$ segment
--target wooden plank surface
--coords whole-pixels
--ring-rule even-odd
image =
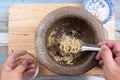
[[[74,6],[81,7],[81,5],[79,4],[59,4],[61,5],[57,4],[41,4],[43,5],[37,4],[38,5],[34,4],[30,5],[23,4],[25,5],[15,5],[11,6],[10,10],[9,11],[9,39],[8,49],[9,53],[13,52],[14,51],[21,50],[25,49],[26,50],[35,56],[36,55],[34,46],[35,36],[35,31],[36,29],[39,25],[39,23],[45,15],[46,15],[50,12],[58,8],[65,6]],[[56,75],[45,68],[46,67],[41,66],[40,67],[41,69],[40,74],[43,75]],[[85,74],[103,74],[101,69],[97,67],[98,68],[95,68],[87,73]]]
[[[7,46],[8,40],[8,34],[6,33],[0,33],[0,46]]]
[[[0,46],[0,66],[1,66],[3,62],[4,62],[8,55],[8,50],[7,52],[8,48],[9,47],[2,45],[4,46]]]

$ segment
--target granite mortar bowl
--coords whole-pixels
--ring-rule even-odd
[[[63,27],[66,34],[69,34],[71,30],[72,29],[77,31],[80,35],[77,35],[77,39],[78,38],[82,40],[86,43],[92,44],[96,44],[100,41],[104,40],[104,36],[103,27],[102,23],[91,14],[88,12],[79,8],[79,7],[66,6],[55,10],[51,12],[46,16],[43,19],[40,23],[40,24],[37,30],[36,29],[35,45],[37,56],[38,62],[43,65],[51,71],[58,74],[65,75],[80,75],[88,71],[96,65],[96,62],[95,57],[97,52],[81,52],[82,55],[77,59],[75,60],[76,62],[76,64],[72,65],[62,65],[55,61],[53,57],[49,54],[49,50],[46,45],[47,45],[47,41],[48,35],[49,35],[51,31],[55,30],[57,27],[57,32],[56,36],[58,36],[62,34],[61,29]],[[68,24],[63,26],[64,23],[65,25],[66,23],[70,23]],[[79,61],[83,60],[82,61],[82,62]]]

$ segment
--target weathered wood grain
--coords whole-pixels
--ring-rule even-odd
[[[7,21],[8,21],[8,11],[9,9],[5,7],[0,7],[0,22]]]
[[[8,48],[7,46],[0,46],[0,66],[1,66],[3,62],[4,62],[8,55],[8,50],[7,52]]]
[[[7,33],[8,31],[8,22],[7,21],[3,22],[5,21],[1,22],[0,23],[0,33]]]
[[[8,44],[8,34],[7,33],[0,33],[0,43],[1,45],[0,46],[3,46],[4,44]],[[2,44],[3,44],[3,45]]]

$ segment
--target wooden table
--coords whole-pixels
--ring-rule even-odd
[[[8,52],[11,53],[14,51],[22,50],[26,50],[30,53],[36,57],[35,44],[34,45],[35,41],[35,32],[39,25],[41,20],[49,13],[54,10],[62,7],[69,6],[74,6],[80,8],[82,8],[82,5],[80,4],[15,4],[17,5],[12,5],[9,10],[9,32],[8,36],[9,40],[7,41],[9,41],[8,48]],[[87,75],[98,75],[103,74],[103,72],[101,68],[99,67],[94,67],[94,68],[90,70],[86,73],[84,74]],[[111,20],[105,25],[104,24],[104,28],[107,27],[106,25],[110,24],[110,28],[107,28],[109,32],[111,32],[113,33],[109,35],[112,36],[108,39],[114,39],[114,20],[113,16]],[[40,65],[40,75],[56,75],[56,74],[51,72],[51,71],[44,67],[45,66]]]

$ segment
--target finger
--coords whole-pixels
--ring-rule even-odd
[[[34,62],[34,60],[29,58],[21,58],[15,61],[16,66],[17,65],[21,63],[21,62],[25,60],[27,63],[28,64],[33,64]]]
[[[120,52],[120,41],[114,40],[105,40],[107,41],[103,41],[99,43],[99,46],[106,45],[110,48],[111,48],[111,49],[114,55],[115,54],[118,58],[120,55],[119,56]]]
[[[29,58],[26,59],[26,60],[28,64],[33,64],[34,62],[34,60]]]
[[[26,58],[28,59],[24,58],[21,58],[17,60],[16,59],[15,63],[12,64],[12,69],[13,69],[20,64],[22,64],[20,63],[24,61],[25,59],[27,63],[29,68],[30,67],[32,67],[28,65],[30,64],[33,64],[34,62],[34,60],[32,59]]]
[[[15,68],[14,71],[21,74],[23,72],[24,72],[27,66],[27,62],[25,60]]]
[[[21,59],[17,59],[15,62],[16,65],[18,65],[24,61],[26,59],[23,58],[19,58]]]
[[[114,61],[120,65],[120,57],[117,57],[113,60],[116,60]]]
[[[12,64],[10,65],[11,67],[9,68],[14,69],[15,69],[16,65],[17,64]]]
[[[100,46],[105,45],[106,45],[110,48],[113,48],[115,44],[119,42],[120,41],[114,40],[105,40],[101,42],[100,41],[98,45]]]
[[[115,64],[111,50],[105,45],[103,45],[102,47],[101,45],[101,50],[102,58],[104,65],[111,66],[109,65],[114,65]]]
[[[14,69],[25,60],[23,59],[19,59],[15,61],[16,62],[12,64],[15,66],[12,66],[12,69]]]
[[[103,60],[100,60],[99,63],[101,65],[103,65]]]
[[[96,60],[101,60],[102,58],[101,52],[99,51],[96,57]]]
[[[14,62],[15,60],[15,58],[22,56],[28,53],[27,52],[27,51],[20,50],[20,51],[15,52],[9,55],[8,59],[6,60],[9,61]]]
[[[28,52],[24,51],[17,51],[17,52],[10,54],[3,65],[6,66],[12,67],[11,66],[11,65],[15,60],[15,58],[26,54]]]
[[[35,63],[34,64],[28,65],[26,70],[35,69],[37,66]]]
[[[107,41],[108,40],[105,40],[98,43],[99,46],[106,45]]]
[[[117,56],[115,57],[120,57],[120,52],[119,52],[115,54]]]
[[[25,78],[34,74],[35,73],[35,69],[31,69],[23,73],[23,77]]]
[[[103,45],[107,45],[109,43],[113,43],[115,41],[113,40],[105,40],[98,43],[99,46]]]

